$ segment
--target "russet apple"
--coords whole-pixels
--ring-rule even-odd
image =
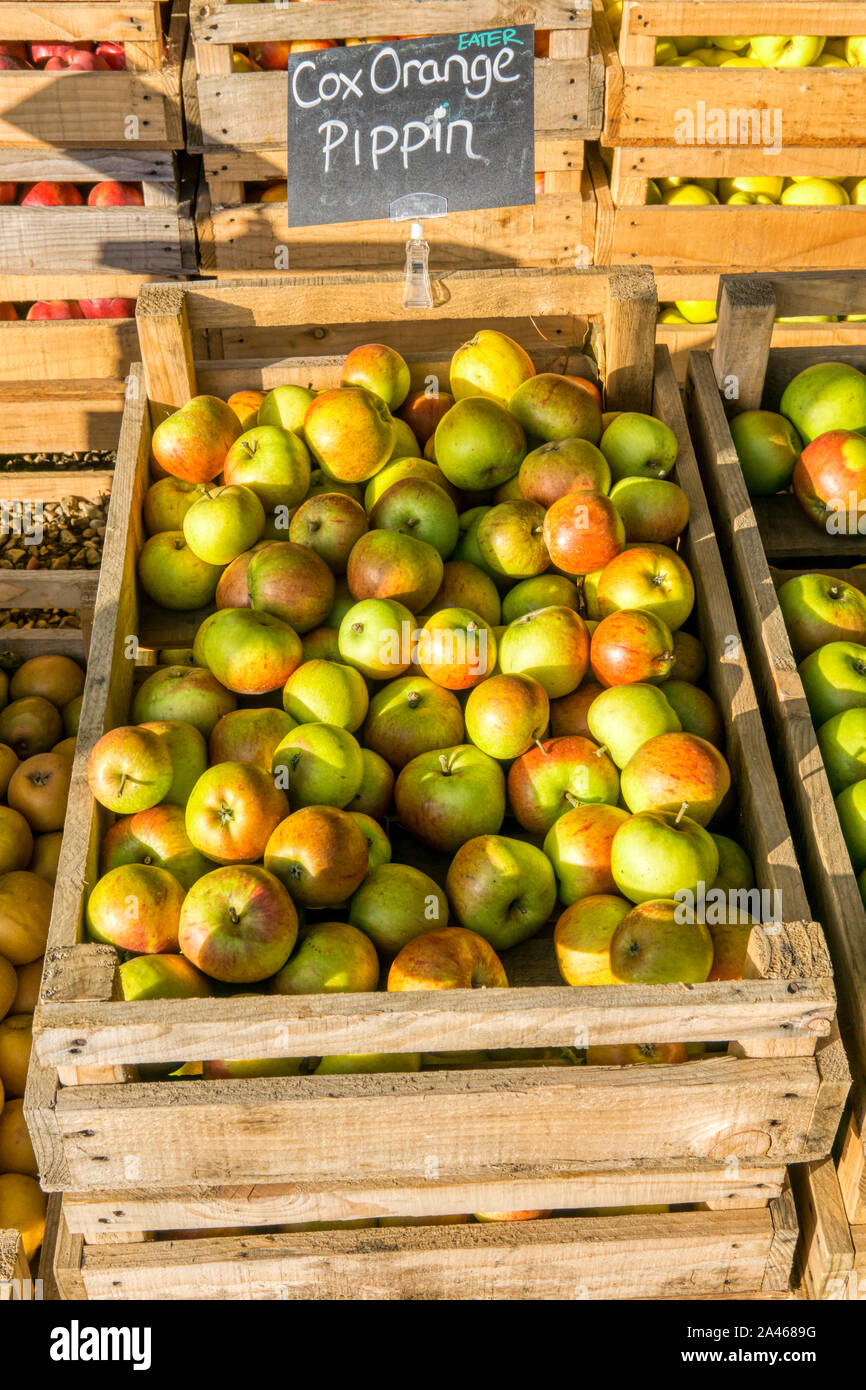
[[[602,434],[602,414],[598,389],[591,383],[578,378],[551,373],[541,373],[524,382],[512,395],[508,404],[509,411],[532,439],[548,442],[583,438],[593,444],[598,444]]]
[[[150,864],[127,863],[111,869],[97,881],[88,898],[86,908],[86,924],[92,940],[137,953],[160,953],[177,951],[180,916],[186,892],[175,876],[167,870]]]
[[[252,555],[246,574],[251,606],[254,611],[270,614],[290,626],[299,634],[321,625],[333,606],[335,591],[334,577],[323,559],[307,548],[289,541],[279,541],[262,546]]]
[[[799,662],[819,647],[834,641],[847,640],[860,644],[866,643],[866,594],[843,580],[820,574],[802,574],[789,579],[779,588],[777,596],[795,658]]]
[[[140,723],[179,720],[193,725],[207,739],[220,718],[237,707],[236,696],[223,686],[209,670],[181,665],[170,665],[160,667],[141,684],[133,700],[132,717]]]
[[[344,574],[354,543],[368,530],[367,514],[359,502],[343,494],[325,492],[306,499],[292,515],[289,530],[289,541],[313,551],[325,562],[333,574]]]
[[[24,870],[28,868],[33,853],[34,843],[32,831],[24,815],[19,811],[7,806],[0,806],[0,874],[16,870]]]
[[[181,909],[178,936],[181,952],[205,975],[225,983],[245,984],[259,982],[276,974],[286,963],[298,935],[297,913],[288,891],[274,875],[254,864],[234,864],[215,869],[198,880],[188,892]]]
[[[667,681],[663,688],[643,682],[635,682],[630,684],[620,684],[601,691],[588,708],[586,721],[590,736],[600,745],[604,746],[618,768],[623,769],[640,746],[655,735],[678,730],[682,727],[678,716],[666,697]]]
[[[392,412],[402,406],[409,392],[411,381],[408,365],[400,354],[390,347],[380,344],[365,344],[353,349],[345,359],[341,373],[343,386],[362,387],[378,396]]]
[[[569,905],[557,921],[554,933],[554,947],[559,971],[565,983],[575,986],[608,985],[617,983],[610,966],[610,946],[613,935],[620,922],[631,910],[633,904],[611,892],[607,893],[592,893]]]
[[[185,812],[186,831],[193,846],[219,865],[249,863],[261,858],[273,830],[289,813],[289,800],[267,772],[253,763],[227,762],[213,765],[200,776],[190,793]]]
[[[456,487],[479,490],[495,488],[516,474],[526,453],[526,437],[521,426],[512,414],[496,401],[482,396],[470,396],[456,402],[440,421],[433,436],[436,461],[447,479]]]
[[[393,768],[400,769],[421,753],[458,744],[464,736],[464,717],[456,694],[422,675],[403,677],[389,683],[372,696],[362,736],[367,747],[382,756]]]
[[[346,574],[350,592],[355,599],[390,599],[402,604],[414,612],[423,611],[439,588],[443,574],[443,561],[439,551],[425,541],[396,531],[370,530],[358,538],[348,558]]]
[[[641,745],[622,771],[621,786],[623,800],[632,812],[647,811],[679,812],[684,805],[689,818],[704,826],[712,819],[727,794],[731,780],[728,765],[719,750],[699,736],[684,731],[658,734]]]
[[[453,396],[458,400],[473,396],[486,397],[506,407],[519,386],[535,375],[535,368],[529,355],[515,340],[495,330],[482,329],[471,339],[456,350],[452,357],[450,369],[450,383]]]
[[[586,672],[589,660],[590,642],[588,630],[582,618],[570,608],[554,605],[525,615],[510,623],[503,634],[499,646],[499,663],[503,674],[519,674],[531,676],[539,682],[551,701],[569,694],[579,686]]]
[[[358,386],[321,391],[308,407],[304,420],[304,438],[315,459],[328,476],[343,482],[364,482],[378,472],[390,458],[395,440],[395,429],[389,409],[383,400],[367,389]]]
[[[674,664],[670,674],[671,679],[686,680],[694,684],[700,681],[706,671],[707,661],[705,649],[699,639],[689,633],[678,630],[673,633]]]
[[[423,934],[407,944],[392,963],[388,976],[387,989],[392,992],[439,989],[503,988],[508,986],[506,972],[492,946],[476,932],[460,927],[448,927]]]
[[[571,492],[589,491],[605,494],[610,490],[611,478],[609,465],[600,450],[586,438],[569,438],[545,443],[527,454],[520,467],[518,476],[521,495],[547,508],[560,498]]]
[[[26,870],[13,870],[0,875],[0,955],[17,968],[31,963],[44,954],[46,945],[53,898],[53,887],[34,873]]]
[[[591,636],[590,663],[596,679],[606,687],[639,683],[651,683],[666,680],[674,661],[672,634],[666,624],[654,613],[635,608],[616,611],[603,618]]]
[[[597,599],[601,617],[621,609],[640,609],[650,611],[663,621],[672,634],[686,621],[694,604],[694,583],[686,565],[676,552],[664,545],[644,543],[640,545],[631,545],[606,564],[598,580]]]
[[[667,811],[642,811],[629,817],[616,831],[611,846],[611,872],[619,893],[636,904],[664,897],[672,899],[677,892],[697,894],[699,884],[712,885],[718,872],[719,850],[708,832],[689,816],[679,816]]]
[[[370,992],[376,989],[379,976],[379,960],[374,946],[366,935],[350,924],[339,922],[322,922],[303,929],[299,936],[297,946],[286,965],[276,974],[269,986],[271,993],[293,995]]]
[[[395,801],[398,816],[402,824],[424,844],[445,853],[452,853],[468,840],[478,835],[498,833],[505,815],[505,777],[498,763],[480,750],[470,745],[460,745],[423,753],[406,764],[400,772],[395,787]]]
[[[624,917],[613,934],[610,949],[611,970],[616,980],[628,983],[700,983],[706,981],[713,964],[713,943],[708,928],[700,922],[679,924],[676,919],[676,902],[659,899],[639,904]]]
[[[15,1174],[34,1179],[38,1179],[38,1165],[29,1135],[23,1109],[23,1098],[7,1099],[0,1113],[0,1172],[11,1175]]]
[[[310,455],[305,443],[297,434],[277,426],[263,425],[249,429],[233,443],[225,458],[224,473],[226,484],[247,486],[258,498],[267,513],[279,506],[294,508],[304,499],[310,482]]]
[[[466,733],[472,743],[490,756],[506,762],[519,757],[544,735],[548,725],[550,709],[548,697],[542,686],[531,676],[515,674],[493,675],[471,690],[465,706]]]
[[[0,743],[8,745],[19,758],[25,758],[51,750],[64,735],[61,714],[50,700],[38,695],[32,695],[13,700],[0,711]]]
[[[615,804],[619,796],[619,776],[615,766],[604,750],[589,739],[576,735],[546,740],[532,748],[513,762],[508,774],[507,789],[510,809],[523,828],[534,834],[545,834],[559,817],[578,804],[593,803]]]
[[[264,866],[284,883],[297,903],[309,908],[334,907],[348,900],[367,875],[369,854],[366,839],[358,824],[349,813],[333,807],[315,806],[295,811],[277,826],[265,849]]]
[[[430,601],[429,608],[431,612],[436,613],[445,608],[465,608],[477,614],[491,627],[498,625],[502,615],[499,594],[493,581],[482,569],[466,560],[452,559],[444,563],[442,580],[437,592]]]
[[[36,755],[22,762],[12,775],[7,788],[8,807],[24,816],[32,831],[39,834],[61,830],[64,823],[72,769],[72,759],[60,753],[50,752]]]
[[[450,915],[449,900],[433,879],[415,867],[405,864],[389,862],[370,870],[364,882],[352,897],[349,912],[349,922],[367,935],[378,950],[386,955],[396,955],[414,936],[448,924]]]
[[[32,696],[39,696],[50,701],[61,709],[83,692],[85,676],[81,666],[69,657],[52,654],[47,654],[27,659],[11,677],[8,689],[9,697],[14,700]]]
[[[88,760],[87,777],[91,792],[99,803],[117,814],[124,815],[146,810],[158,804],[170,790],[174,775],[170,749],[166,741],[153,731],[132,726],[122,726],[105,733],[93,747]]]
[[[455,914],[461,925],[479,934],[498,951],[506,950],[533,936],[549,919],[556,901],[556,882],[553,869],[546,855],[530,843],[495,834],[486,834],[471,839],[459,848],[448,869],[446,890]]]
[[[0,1218],[5,1229],[13,1229],[19,1232],[25,1257],[29,1261],[34,1260],[43,1242],[47,1201],[47,1196],[41,1191],[38,1181],[30,1176],[11,1172],[0,1175]]]
[[[192,483],[209,483],[222,471],[226,455],[234,441],[242,433],[240,422],[228,405],[218,398],[206,395],[192,398],[187,404],[158,424],[153,433],[152,444],[153,458],[164,472]]]

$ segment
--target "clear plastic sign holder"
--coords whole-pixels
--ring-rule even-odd
[[[447,216],[447,199],[441,195],[425,193],[414,193],[403,196],[390,204],[389,220],[396,222],[410,221],[411,225],[409,238],[406,243],[405,280],[403,303],[404,309],[428,309],[434,307],[429,272],[429,244],[425,238],[423,220]]]

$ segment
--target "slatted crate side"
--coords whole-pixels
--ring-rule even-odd
[[[31,1280],[31,1273],[29,1264],[19,1231],[10,1229],[0,1229],[0,1301],[9,1301],[22,1297],[24,1288]]]
[[[857,69],[798,68],[774,69],[674,68],[655,65],[655,44],[659,38],[707,32],[718,34],[762,34],[768,27],[767,7],[756,0],[625,0],[618,46],[613,40],[599,0],[595,0],[594,24],[604,55],[606,79],[604,138],[608,144],[675,146],[683,112],[717,109],[726,113],[745,110],[779,112],[786,146],[855,146],[864,144],[866,129],[862,103],[862,72]],[[835,37],[866,33],[866,4],[861,0],[837,0],[830,9],[811,0],[789,0],[773,8],[771,25],[776,33],[825,35],[829,27]]]
[[[0,8],[0,39],[66,41],[109,38],[126,45],[127,71],[58,73],[33,70],[3,72],[0,84],[0,147],[129,147],[132,140],[139,149],[181,149],[184,141],[181,101],[181,71],[187,31],[188,0],[174,0],[167,30],[163,35],[160,5],[154,0],[137,0],[121,7],[108,0],[53,0],[36,4],[5,0]]]
[[[834,360],[843,360],[849,352],[866,348],[866,323],[850,323],[840,322],[834,324],[774,323],[772,333],[772,348],[788,354],[795,350],[807,355],[825,350]],[[689,360],[693,352],[712,353],[716,339],[716,323],[702,325],[658,323],[655,340],[670,350],[676,378],[683,385],[687,376]]]

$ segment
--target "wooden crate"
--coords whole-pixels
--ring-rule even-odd
[[[861,0],[835,0],[830,7],[811,0],[784,0],[770,9],[760,0],[624,0],[618,46],[613,43],[603,13],[595,19],[605,60],[605,143],[624,147],[680,145],[676,133],[684,111],[697,111],[700,102],[705,110],[779,112],[786,156],[795,148],[819,146],[821,160],[833,152],[825,147],[866,145],[866,115],[862,102],[863,70],[822,68],[739,69],[655,67],[656,39],[697,34],[761,34],[771,28],[773,33],[845,36],[866,33],[866,4]],[[757,150],[763,164],[762,172],[767,172],[767,159]],[[740,168],[738,173],[759,172]]]
[[[130,1233],[184,1227],[224,1226],[229,1208],[243,1226],[370,1215],[708,1202],[762,1206],[782,1193],[786,1163],[826,1156],[850,1082],[833,1030],[834,992],[821,930],[810,918],[667,353],[652,358],[656,298],[647,272],[505,272],[445,276],[434,285],[435,309],[404,320],[401,276],[347,277],[225,286],[144,287],[138,309],[151,415],[143,391],[127,401],[98,598],[79,747],[81,759],[104,730],[126,720],[134,673],[127,638],[137,633],[141,651],[187,639],[188,622],[138,606],[134,576],[141,536],[140,503],[147,485],[151,420],[199,389],[225,396],[240,385],[339,381],[340,357],[273,357],[321,323],[361,340],[376,334],[413,349],[412,374],[446,373],[451,350],[482,322],[503,323],[531,349],[539,366],[566,368],[593,323],[611,408],[653,406],[676,429],[681,446],[677,475],[693,506],[683,550],[698,587],[701,634],[710,652],[712,689],[726,720],[729,752],[760,886],[782,892],[785,924],[755,936],[755,978],[728,984],[572,990],[558,983],[548,940],[529,941],[506,961],[514,987],[496,991],[310,997],[299,1003],[279,996],[133,1003],[116,1001],[117,952],[83,941],[82,912],[105,822],[78,767],[69,814],[26,1104],[45,1188],[80,1194],[97,1229]],[[207,1055],[266,1056],[626,1042],[648,1039],[730,1044],[727,1051],[700,1061],[653,1067],[489,1067],[394,1075],[143,1083],[134,1079],[136,1063]],[[205,324],[224,339],[240,333],[251,359],[193,360],[193,337]],[[417,354],[422,322],[445,361]]]
[[[60,272],[90,274],[128,272],[164,278],[197,270],[194,224],[192,218],[193,170],[180,170],[172,152],[147,152],[139,149],[87,151],[54,149],[37,152],[0,149],[0,180],[21,183],[43,180],[87,185],[110,179],[143,184],[144,206],[33,208],[13,204],[0,206],[0,273],[7,276]]]
[[[48,1199],[44,1237],[34,1269],[30,1266],[18,1231],[11,1229],[0,1229],[0,1301],[58,1300],[60,1295],[54,1276],[55,1253],[61,1224],[62,1199],[60,1194],[51,1194]]]
[[[28,147],[182,149],[184,142],[181,102],[181,69],[187,29],[188,0],[174,0],[165,34],[158,0],[129,0],[121,6],[110,0],[40,0],[39,4],[5,0],[0,5],[0,41],[49,41],[106,40],[125,43],[127,71],[59,73],[38,70],[6,71],[0,74],[0,147]]]
[[[772,320],[779,313],[817,313],[816,303],[844,305],[848,312],[866,312],[866,275],[839,274],[807,277],[785,276],[723,280],[718,336],[713,360],[701,352],[692,356],[686,395],[691,425],[722,548],[729,561],[762,700],[781,753],[782,772],[793,807],[810,897],[824,923],[835,965],[843,1034],[854,1076],[851,1109],[837,1147],[837,1198],[852,1229],[840,1240],[847,1266],[823,1253],[827,1245],[822,1237],[815,1242],[811,1279],[818,1288],[839,1277],[841,1268],[863,1270],[862,1253],[866,1247],[866,914],[851,866],[802,686],[776,596],[777,587],[794,573],[818,570],[839,575],[863,589],[863,572],[849,567],[866,559],[866,537],[831,537],[810,525],[790,493],[761,499],[748,496],[716,381],[737,384],[736,409],[777,408],[786,383],[799,371],[816,360],[842,360],[866,370],[866,346],[843,348],[836,344],[785,349],[771,346]],[[831,1187],[828,1169],[815,1179],[816,1203]],[[841,1230],[829,1214],[817,1220],[818,1230]]]

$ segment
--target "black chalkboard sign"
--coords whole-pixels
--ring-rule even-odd
[[[416,219],[456,211],[522,205],[534,203],[534,27],[521,26],[298,53],[289,58],[288,181],[289,222],[295,227],[381,218]]]

